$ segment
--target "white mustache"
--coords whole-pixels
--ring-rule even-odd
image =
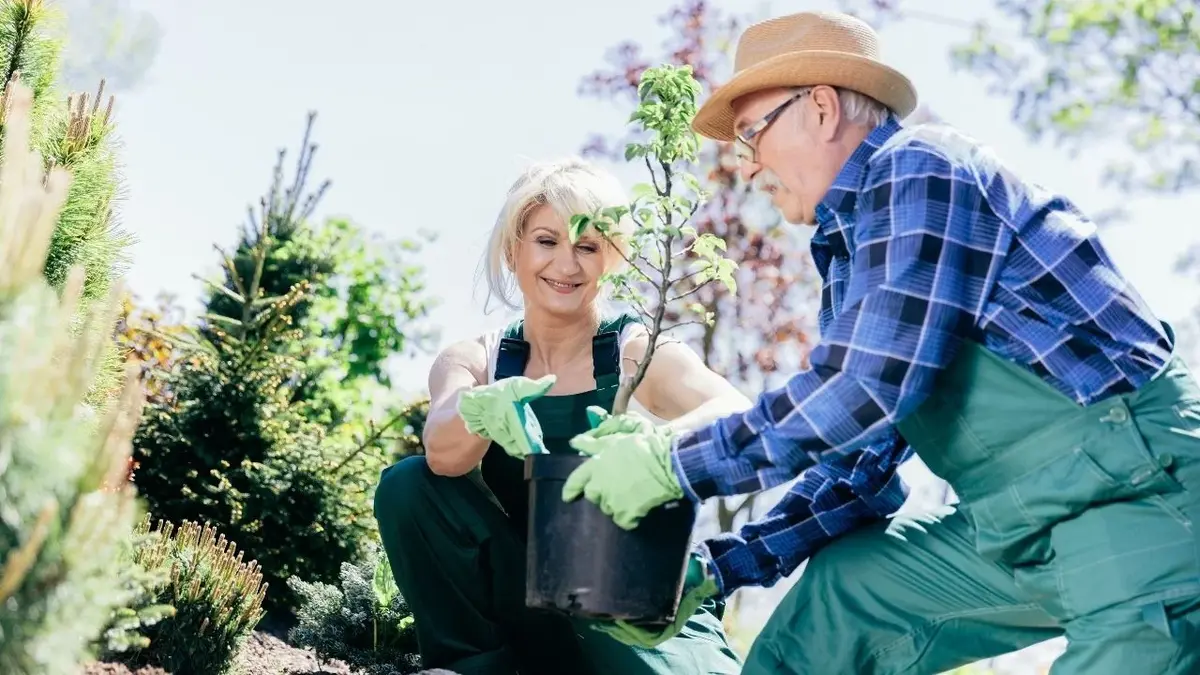
[[[778,177],[769,169],[764,168],[756,174],[752,182],[752,187],[756,190],[765,192],[770,188],[780,189],[784,187]]]

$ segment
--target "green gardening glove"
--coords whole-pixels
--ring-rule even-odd
[[[629,412],[617,415],[613,415],[601,406],[588,406],[587,414],[591,429],[581,435],[596,438],[617,433],[631,433],[656,431],[659,427],[643,416],[635,412]]]
[[[715,580],[709,571],[706,561],[698,553],[692,553],[689,560],[680,602],[674,621],[666,626],[641,626],[621,620],[610,623],[593,624],[592,628],[604,633],[625,644],[632,646],[651,649],[679,634],[687,623],[704,602],[718,594],[718,588]]]
[[[569,442],[572,448],[591,457],[569,475],[563,487],[562,500],[569,503],[582,496],[594,503],[620,527],[630,530],[654,507],[683,497],[683,492],[672,468],[671,455],[671,435],[668,431],[653,430],[631,433],[615,433],[598,437],[580,433]]]
[[[461,394],[458,403],[458,412],[469,432],[486,438],[498,444],[512,457],[523,458],[530,454],[546,452],[543,442],[543,432],[528,403],[545,395],[555,383],[555,375],[548,375],[537,380],[524,377],[505,378],[492,384],[475,387]]]

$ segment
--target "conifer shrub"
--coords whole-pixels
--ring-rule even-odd
[[[199,673],[218,675],[230,672],[237,652],[263,616],[263,600],[268,590],[256,561],[243,561],[244,552],[210,526],[184,521],[178,528],[160,520],[151,529],[151,518],[141,520],[136,533],[143,540],[133,559],[140,568],[165,572],[166,583],[158,587],[152,601],[156,605],[174,607],[173,615],[141,630],[148,642],[141,648],[127,652],[120,660],[133,667],[148,665],[160,667],[173,673]]]
[[[322,660],[338,659],[370,675],[402,675],[420,671],[420,660],[413,617],[393,578],[387,557],[375,545],[357,564],[344,563],[341,568],[339,585],[305,582],[294,576],[287,581],[299,600],[297,625],[289,631],[288,640],[297,646],[312,649]]]
[[[0,673],[7,675],[76,675],[80,664],[94,654],[96,640],[117,610],[131,599],[127,584],[121,583],[121,558],[138,514],[134,491],[123,479],[129,463],[130,443],[141,409],[140,391],[131,372],[118,396],[103,407],[91,406],[86,398],[111,344],[110,334],[120,307],[119,288],[114,286],[106,296],[81,306],[87,272],[76,265],[66,274],[60,291],[49,284],[43,274],[59,214],[69,192],[70,173],[61,167],[45,172],[45,159],[31,148],[34,95],[23,83],[10,81],[0,104],[4,132],[0,173],[0,311],[0,495]],[[4,44],[3,14],[12,7],[0,6],[0,45]]]

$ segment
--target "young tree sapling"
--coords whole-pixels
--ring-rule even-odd
[[[649,343],[644,357],[638,360],[634,374],[621,379],[612,410],[614,416],[625,412],[635,390],[642,382],[662,334],[692,324],[707,324],[713,320],[712,314],[699,302],[688,305],[690,314],[698,317],[668,325],[665,319],[669,305],[693,295],[711,282],[723,283],[732,295],[736,292],[735,261],[725,258],[726,241],[710,233],[699,233],[688,224],[710,195],[688,169],[696,160],[700,141],[691,128],[701,88],[690,67],[667,64],[645,70],[638,87],[639,105],[630,118],[650,140],[626,145],[626,161],[642,160],[649,174],[649,182],[633,186],[631,203],[574,215],[569,222],[569,234],[574,242],[590,227],[620,251],[627,265],[603,277],[602,282],[610,288],[613,300],[629,304],[648,323]]]

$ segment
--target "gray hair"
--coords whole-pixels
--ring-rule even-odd
[[[493,226],[482,262],[481,273],[486,281],[489,298],[497,298],[507,309],[521,309],[513,265],[517,246],[529,215],[538,206],[547,205],[568,224],[573,214],[590,213],[603,208],[628,204],[626,192],[615,176],[597,166],[578,157],[569,157],[563,160],[536,162],[527,167],[508,190],[506,199]],[[619,233],[631,231],[631,222],[627,219],[616,226]],[[613,255],[614,263],[620,260],[619,256]],[[619,239],[617,245],[623,248]]]
[[[886,105],[871,97],[856,91],[839,87],[833,87],[837,93],[843,117],[849,123],[873,128],[886,121],[894,113]],[[796,93],[810,91],[814,86],[807,86],[794,89]]]

